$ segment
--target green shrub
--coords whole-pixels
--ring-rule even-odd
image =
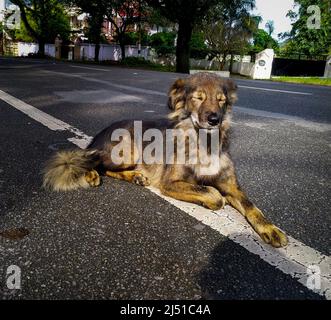
[[[155,49],[158,55],[164,55],[171,54],[175,53],[175,48],[174,44],[176,36],[176,34],[172,32],[160,32],[153,34],[150,38],[150,46]]]

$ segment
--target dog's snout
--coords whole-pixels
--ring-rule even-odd
[[[209,124],[213,126],[217,125],[218,124],[219,124],[221,118],[219,114],[214,112],[215,113],[210,113],[207,118]]]

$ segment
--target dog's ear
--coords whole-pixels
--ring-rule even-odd
[[[227,81],[226,79],[223,85],[223,90],[227,98],[228,103],[229,105],[233,105],[237,100],[237,90],[238,86],[236,84],[233,80],[228,79]]]
[[[173,110],[177,110],[184,107],[185,103],[185,80],[183,79],[177,79],[170,88],[169,90],[168,99],[168,107]]]

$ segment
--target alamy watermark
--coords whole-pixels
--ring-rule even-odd
[[[11,265],[7,268],[6,273],[6,285],[8,289],[13,290],[20,290],[21,288],[21,269],[19,266],[15,265]]]
[[[308,29],[320,29],[321,27],[321,11],[318,5],[309,5],[307,9],[307,13],[310,14],[310,15],[307,20],[306,24]]]
[[[306,272],[307,272],[308,277],[307,278],[306,286],[311,290],[316,291],[321,289],[321,271],[319,266],[315,265],[309,265]]]
[[[13,7],[9,7],[4,13],[4,24],[7,29],[12,30],[20,29],[21,23],[21,17],[19,8],[15,6],[11,6]]]
[[[134,159],[135,164],[163,164],[200,165],[201,174],[205,175],[209,175],[209,169],[217,167],[220,162],[220,132],[218,128],[212,129],[197,129],[192,128],[188,129],[166,129],[164,132],[156,128],[149,128],[143,132],[142,121],[134,121],[133,132],[123,128],[116,129],[112,132],[110,140],[114,143],[110,154],[112,162],[117,165],[126,164],[131,164]]]

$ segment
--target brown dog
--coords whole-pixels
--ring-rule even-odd
[[[81,187],[96,186],[100,184],[100,174],[142,185],[151,185],[160,189],[163,194],[177,199],[202,205],[213,210],[222,208],[225,204],[229,204],[239,211],[248,221],[265,242],[275,247],[281,247],[287,245],[287,239],[284,233],[266,219],[262,213],[247,197],[238,184],[233,164],[228,151],[228,139],[229,119],[232,105],[236,100],[236,85],[230,80],[224,80],[210,73],[199,73],[184,79],[178,79],[170,88],[168,105],[172,111],[169,116],[169,120],[151,121],[143,121],[141,129],[144,135],[150,128],[157,128],[161,133],[159,145],[165,146],[169,129],[175,129],[180,133],[174,140],[174,150],[173,154],[175,161],[169,163],[165,161],[168,155],[164,147],[162,153],[162,160],[149,164],[143,156],[144,151],[148,144],[140,139],[141,147],[135,139],[135,125],[133,121],[123,121],[115,123],[101,132],[95,137],[86,150],[63,151],[56,154],[47,164],[44,175],[44,187],[58,191],[75,189]],[[123,135],[120,141],[123,147],[118,154],[123,160],[120,164],[113,160],[114,149],[118,148],[119,142],[112,139],[113,135],[117,129],[126,131],[129,135]],[[207,165],[199,160],[195,162],[188,161],[188,154],[187,147],[191,147],[190,152],[196,152],[199,156],[203,151],[210,159],[216,154],[217,161],[209,161]],[[201,130],[206,132],[207,141],[204,145],[192,144],[189,140],[196,134],[195,141],[202,135]],[[219,150],[215,153],[211,151],[211,136],[217,133]],[[179,162],[177,156],[184,147],[185,162]],[[179,139],[184,137],[184,144],[179,144]]]

